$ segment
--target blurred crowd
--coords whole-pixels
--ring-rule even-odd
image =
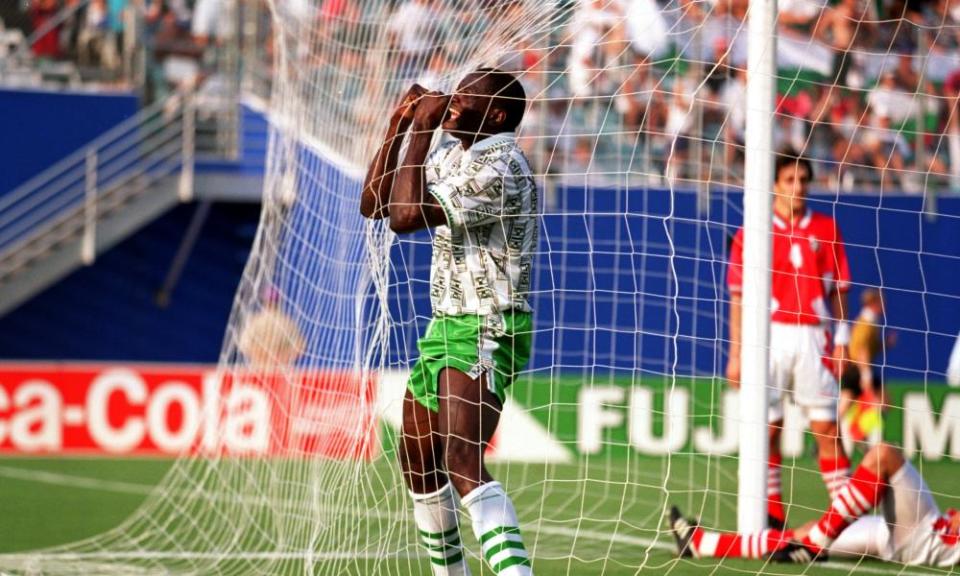
[[[373,5],[359,0],[286,0],[275,5],[301,44],[284,47],[315,75],[362,69],[376,73],[339,78],[331,108],[348,108],[381,83],[398,94],[413,80],[438,89],[467,54],[493,52],[491,46],[520,45],[495,64],[519,73],[534,101],[523,129],[523,142],[541,170],[561,176],[604,173],[642,175],[651,183],[680,181],[740,184],[746,123],[746,0],[568,0],[564,19],[540,34],[513,34],[532,18],[532,3],[515,0],[391,0]],[[883,188],[911,192],[960,188],[960,128],[955,112],[960,86],[960,0],[779,0],[775,146],[799,148],[816,163],[816,186],[842,191]],[[33,0],[19,4],[29,30],[44,31],[30,46],[36,58],[69,60],[84,68],[118,71],[124,67],[126,49],[143,46],[143,80],[158,95],[209,76],[216,50],[240,20],[228,12],[233,0]],[[243,49],[244,73],[269,79],[275,48],[265,1],[240,2],[265,23]],[[357,112],[359,122],[378,122],[379,110]]]
[[[528,150],[551,173],[578,175],[584,171],[647,174],[652,180],[741,183],[746,114],[747,0],[584,0],[572,5],[567,25],[524,45],[497,64],[522,74],[528,93],[537,97],[524,129]],[[960,0],[781,0],[779,7],[777,100],[774,128],[777,149],[790,144],[816,161],[818,186],[846,192],[879,187],[916,193],[933,188],[956,188],[960,180],[960,133],[955,112],[960,85]],[[460,1],[400,0],[387,18],[389,37],[401,75],[429,82],[457,55],[464,31],[479,29],[476,13],[465,17]],[[498,18],[509,20],[518,3],[475,1],[479,8],[494,6]],[[350,0],[326,2],[346,14]]]
[[[957,187],[950,174],[960,174],[960,132],[955,111],[960,85],[960,3],[954,0],[780,0],[779,7],[777,99],[774,128],[776,149],[789,145],[816,161],[818,186],[846,192],[878,187],[916,192],[936,187]],[[547,106],[546,123],[557,123],[599,107],[600,116],[619,125],[626,149],[613,153],[647,160],[637,168],[673,179],[738,182],[746,125],[746,0],[658,2],[654,0],[588,0],[579,5],[560,44],[564,49],[529,59],[528,71],[538,71],[549,81],[549,70],[566,69],[562,83],[548,84],[548,95],[555,100],[566,90],[573,104]],[[588,135],[573,139],[573,156],[587,162],[617,138],[595,138],[606,129],[601,123]]]
[[[149,99],[158,98],[180,87],[198,85],[212,73],[217,44],[229,34],[234,21],[226,8],[234,3],[223,0],[29,0],[12,2],[0,16],[7,26],[21,29],[26,36],[26,49],[38,64],[55,63],[71,65],[84,84],[119,87],[145,86]]]

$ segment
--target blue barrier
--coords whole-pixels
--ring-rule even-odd
[[[558,192],[566,202],[565,213],[544,217],[533,298],[537,331],[532,370],[621,371],[655,374],[702,375],[722,374],[726,359],[726,267],[728,242],[742,221],[742,194],[736,192],[714,193],[706,216],[698,213],[695,193],[661,190],[602,190],[571,187]],[[883,286],[887,300],[887,328],[897,332],[898,344],[887,351],[883,369],[886,377],[941,381],[960,322],[960,284],[957,280],[960,246],[960,197],[938,200],[939,217],[927,218],[921,197],[847,195],[811,197],[811,206],[836,217],[846,242],[855,286],[850,293],[851,317],[860,310],[859,297],[865,286]],[[423,332],[430,313],[426,287],[430,249],[428,232],[421,232],[395,247],[398,293],[391,300],[394,320],[415,324],[394,347],[393,363],[404,364],[405,351],[415,351],[415,335]],[[419,263],[411,278],[402,266]]]
[[[52,92],[0,90],[0,126],[3,126],[4,137],[0,139],[0,156],[3,160],[4,169],[0,171],[0,195],[8,192],[137,112],[139,108],[138,98],[131,94],[87,94]]]

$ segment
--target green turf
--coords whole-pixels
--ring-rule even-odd
[[[139,515],[137,527],[120,538],[139,555],[140,530],[162,526],[162,535],[178,533],[177,549],[203,553],[203,530],[227,533],[225,549],[272,554],[293,550],[294,558],[280,560],[223,558],[214,570],[202,560],[157,561],[162,573],[231,574],[310,574],[299,555],[309,541],[317,552],[345,557],[314,560],[312,574],[404,576],[429,573],[429,564],[418,547],[406,496],[392,456],[395,434],[384,434],[385,455],[369,466],[323,461],[286,461],[224,460],[213,466],[202,459],[178,466],[174,471],[181,482],[148,514]],[[672,539],[664,529],[662,512],[673,503],[711,528],[735,529],[737,458],[691,455],[690,442],[671,457],[640,456],[630,442],[627,418],[604,432],[602,449],[596,454],[558,465],[500,464],[491,467],[514,499],[537,574],[569,576],[655,574],[846,574],[850,573],[913,574],[924,570],[869,561],[858,563],[836,561],[827,566],[779,566],[756,561],[677,561],[672,552]],[[172,465],[171,459],[76,459],[8,458],[0,461],[0,554],[12,554],[72,542],[115,527],[136,510]],[[595,386],[645,386],[655,391],[652,428],[658,436],[663,430],[663,390],[674,385],[690,390],[690,426],[718,427],[723,419],[716,406],[724,385],[716,379],[642,380],[626,377],[556,375],[523,378],[511,393],[560,443],[572,448],[578,443],[579,398],[587,379]],[[817,517],[828,500],[814,459],[787,461],[783,480],[792,525]],[[943,507],[960,507],[955,481],[956,463],[917,463]],[[258,526],[238,544],[231,540],[235,525]],[[888,412],[889,430],[899,430],[901,415],[894,409]],[[463,535],[467,551],[475,555],[479,548],[468,529]],[[147,540],[146,549],[167,554],[162,539]],[[491,574],[473,556],[473,574]],[[890,387],[891,397],[897,399],[911,387]],[[104,571],[94,567],[72,572],[95,574]],[[0,574],[12,557],[0,558]],[[627,415],[627,405],[608,407]],[[205,517],[199,527],[195,521],[198,512]]]
[[[710,526],[729,529],[735,526],[736,459],[717,459],[679,455],[669,459],[644,457],[583,459],[577,463],[551,466],[510,464],[494,466],[494,472],[512,494],[523,522],[527,546],[534,558],[537,575],[634,575],[642,565],[644,574],[739,574],[760,572],[768,574],[847,574],[856,568],[859,573],[902,574],[902,568],[869,561],[859,565],[837,561],[826,567],[788,567],[745,561],[676,561],[665,547],[672,543],[662,529],[661,511],[666,503],[675,503]],[[141,502],[170,465],[170,461],[142,459],[64,459],[8,458],[0,462],[0,552],[8,553],[60,544],[95,534],[118,524]],[[813,460],[800,460],[783,475],[787,499],[793,503],[790,520],[795,524],[814,517],[827,499]],[[389,548],[404,551],[400,557],[354,562],[342,574],[428,574],[428,568],[405,524],[400,544]],[[960,505],[960,499],[941,494],[955,487],[955,463],[924,463],[921,468],[943,508]],[[372,471],[377,478],[396,479],[383,459]],[[370,535],[359,530],[347,538],[369,543]],[[464,535],[468,549],[478,548],[471,536]],[[384,509],[384,502],[369,507],[373,515]],[[474,574],[490,574],[475,562]],[[282,573],[303,573],[292,567]],[[325,574],[322,562],[315,571]],[[397,489],[391,498],[403,497]],[[912,568],[907,573],[923,572]]]

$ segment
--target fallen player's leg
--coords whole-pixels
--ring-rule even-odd
[[[885,522],[889,528],[886,540],[875,545],[874,555],[882,559],[917,565],[954,566],[960,558],[960,549],[957,545],[957,532],[960,528],[960,519],[956,520],[951,514],[942,517],[930,491],[918,471],[906,460],[898,449],[886,444],[878,444],[869,451],[848,485],[840,493],[826,513],[816,522],[795,532],[796,544],[791,544],[773,555],[773,560],[792,562],[805,561],[797,549],[801,547],[814,557],[825,555],[833,550],[851,528],[860,524],[859,518],[882,502]]]
[[[890,477],[903,466],[905,461],[899,451],[887,445],[881,444],[870,450],[845,486],[839,492],[824,515],[808,529],[797,529],[795,536],[799,544],[815,557],[824,556],[830,546],[846,528],[868,513],[881,502],[887,490],[887,483]],[[803,561],[793,550],[783,549],[773,559],[792,562]]]
[[[732,532],[714,531],[703,528],[697,520],[685,518],[675,505],[670,512],[670,528],[677,545],[678,557],[716,558],[737,558],[760,559],[784,550],[783,556],[793,555],[792,562],[809,562],[819,558],[826,559],[826,554],[814,555],[791,539],[795,537],[793,531],[765,530],[756,534],[740,534]],[[886,554],[889,532],[886,521],[881,515],[863,516],[849,527],[832,543],[827,552],[832,557],[842,557],[857,558],[865,556],[884,558]],[[813,522],[803,529],[808,531]]]
[[[682,557],[713,558],[737,558],[760,559],[785,546],[790,540],[793,532],[774,529],[767,529],[755,534],[742,534],[707,530],[700,526],[697,520],[684,518],[678,508],[675,506],[671,508],[669,519],[671,531],[677,544],[678,555]]]

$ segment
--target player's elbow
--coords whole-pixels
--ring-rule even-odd
[[[402,208],[400,209],[391,209],[390,214],[390,227],[393,232],[400,234],[413,232],[421,228],[422,217],[416,209],[410,209]]]
[[[360,201],[360,212],[363,217],[369,219],[381,219],[385,217],[383,207],[378,205],[378,202],[365,199]]]

